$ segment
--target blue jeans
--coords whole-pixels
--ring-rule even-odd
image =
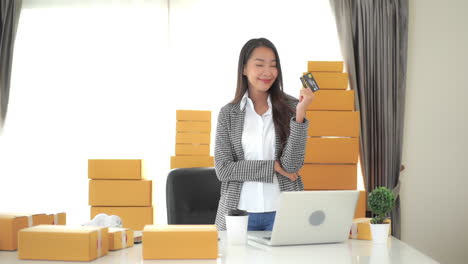
[[[248,231],[272,231],[273,226],[275,218],[276,212],[266,212],[264,213],[247,213],[249,214],[248,225]]]

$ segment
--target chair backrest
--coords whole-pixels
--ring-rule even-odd
[[[168,175],[166,185],[166,193],[167,215],[168,224],[214,224],[219,201],[221,184],[216,175],[215,168],[182,168],[171,170]]]

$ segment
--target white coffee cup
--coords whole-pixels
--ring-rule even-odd
[[[246,211],[238,210],[231,210],[226,217],[226,228],[227,242],[232,245],[246,244],[247,239],[248,217],[249,217]]]

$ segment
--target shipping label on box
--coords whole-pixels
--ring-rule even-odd
[[[108,253],[109,246],[108,227],[93,227],[85,226],[75,227],[55,225],[41,225],[20,230],[18,234],[18,259],[49,260],[78,261],[90,261],[105,255]]]
[[[143,259],[216,259],[218,256],[218,233],[215,225],[155,225],[151,226],[145,226],[143,233]]]
[[[88,159],[88,179],[110,179],[133,180],[140,180],[145,178],[145,173],[144,164],[143,160],[139,159]]]
[[[127,228],[109,228],[109,250],[116,250],[131,247],[134,245],[133,232],[131,229]]]
[[[94,206],[152,206],[152,180],[89,180],[89,205]]]

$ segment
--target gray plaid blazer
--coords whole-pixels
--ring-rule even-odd
[[[218,179],[221,181],[221,192],[216,219],[216,223],[218,230],[226,230],[225,217],[229,209],[237,209],[242,187],[244,181],[254,181],[272,183],[274,174],[278,180],[281,191],[301,191],[304,189],[302,180],[300,175],[296,181],[292,181],[288,178],[274,171],[274,160],[245,160],[241,141],[244,127],[245,107],[240,110],[240,104],[234,104],[230,103],[221,108],[218,118],[215,145],[215,168]],[[303,166],[307,136],[308,120],[303,123],[296,123],[295,116],[291,116],[290,127],[290,134],[281,157],[276,157],[281,163],[283,168],[289,172],[297,172]],[[287,95],[289,104],[294,111],[299,100],[291,96]],[[279,152],[280,144],[278,133],[276,133],[276,156]]]

